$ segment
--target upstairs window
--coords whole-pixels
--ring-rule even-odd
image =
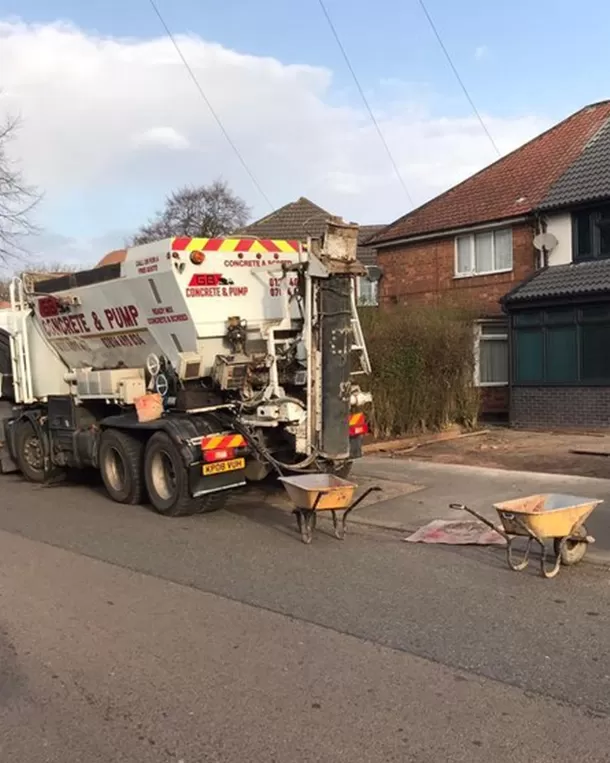
[[[610,206],[606,205],[577,212],[573,214],[573,241],[574,261],[610,258]]]
[[[513,250],[512,231],[510,228],[458,236],[455,240],[456,255],[455,262],[455,273],[457,277],[463,277],[490,274],[511,271],[513,266]]]

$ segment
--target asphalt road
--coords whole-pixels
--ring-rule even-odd
[[[4,476],[0,500],[0,760],[49,763],[137,761],[278,761],[498,761],[607,761],[610,736],[610,596],[607,569],[589,564],[565,571],[553,582],[507,570],[501,550],[415,546],[401,542],[403,535],[357,526],[343,544],[320,530],[309,548],[298,541],[290,518],[274,497],[258,492],[237,498],[229,511],[171,521],[142,508],[113,505],[98,487],[68,485],[44,489]]]

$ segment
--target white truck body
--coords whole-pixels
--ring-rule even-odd
[[[354,278],[361,269],[356,261],[357,227],[331,219],[322,243],[249,239],[174,238],[127,249],[122,260],[90,270],[43,280],[26,275],[11,285],[11,309],[0,310],[0,334],[9,338],[12,399],[35,429],[50,462],[70,465],[72,461],[96,463],[99,436],[111,427],[135,433],[134,404],[150,392],[162,395],[164,412],[158,426],[189,447],[213,426],[213,412],[225,408],[259,460],[279,467],[271,452],[289,449],[289,465],[346,462],[353,455],[347,437],[350,406],[359,406],[369,399],[353,382],[352,356],[359,358],[359,372],[370,370],[355,303]],[[44,434],[47,425],[62,430],[64,420],[77,445],[66,445],[68,434]],[[176,428],[192,433],[188,436],[174,433]]]

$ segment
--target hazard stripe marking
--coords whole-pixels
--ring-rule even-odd
[[[297,253],[300,249],[299,242],[295,240],[279,240],[235,238],[193,238],[180,237],[172,239],[172,251],[220,251],[225,253],[230,252],[281,253]]]
[[[227,435],[213,435],[202,438],[201,443],[201,450],[213,450],[227,448],[236,448],[245,446],[246,442],[244,437],[242,435],[234,434]]]

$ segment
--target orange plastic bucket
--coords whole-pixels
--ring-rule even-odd
[[[138,420],[142,423],[156,420],[161,417],[163,410],[163,401],[161,395],[157,393],[149,393],[139,397],[135,400],[135,404]]]

